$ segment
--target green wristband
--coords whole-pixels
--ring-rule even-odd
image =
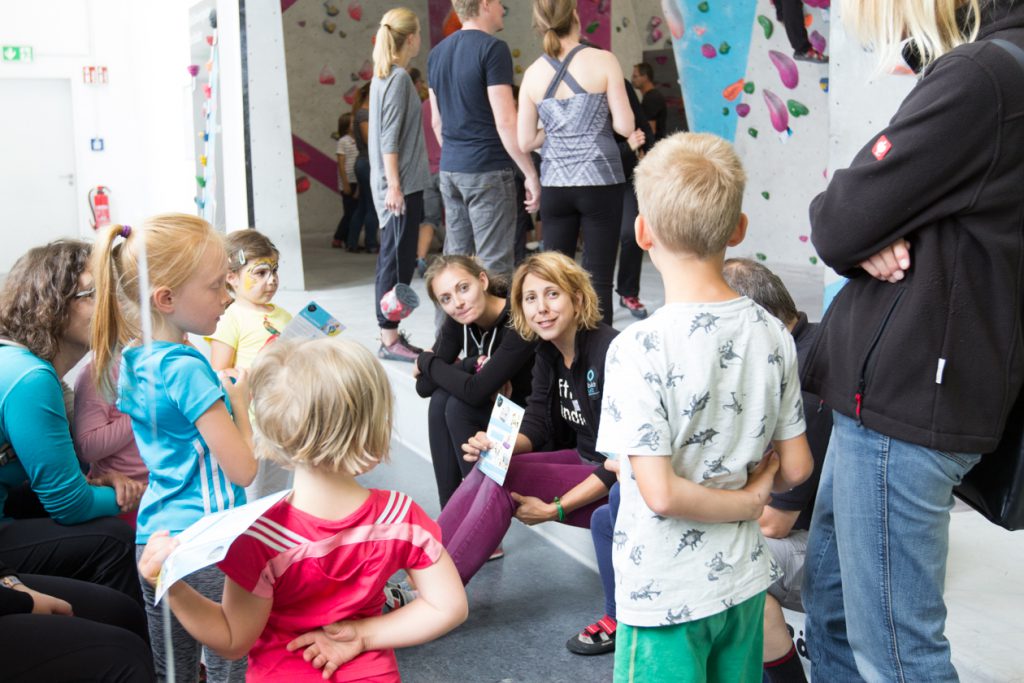
[[[562,505],[559,497],[555,496],[552,501],[556,506],[558,514],[558,522],[565,522],[565,512]]]

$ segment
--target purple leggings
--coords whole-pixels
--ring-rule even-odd
[[[582,460],[575,450],[561,451],[531,453],[513,456],[503,487],[499,486],[476,467],[464,480],[445,506],[437,520],[441,528],[443,542],[458,570],[463,583],[467,584],[502,540],[510,525],[516,506],[509,492],[536,497],[548,503],[556,496],[561,496],[594,473],[595,465]],[[607,498],[602,498],[567,514],[564,523],[581,528],[589,528],[592,512],[606,502]]]

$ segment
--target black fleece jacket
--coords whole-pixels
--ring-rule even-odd
[[[605,457],[595,449],[601,411],[605,362],[608,347],[619,331],[601,322],[596,329],[578,331],[575,340],[575,355],[570,371],[571,390],[579,403],[585,420],[595,437],[579,440],[575,431],[561,416],[559,409],[557,363],[563,363],[562,355],[554,345],[548,342],[540,342],[533,368],[532,391],[528,399],[520,433],[529,438],[534,451],[576,448],[581,457],[596,464],[594,473],[609,489],[616,480],[615,474],[603,468]]]
[[[997,37],[1024,47],[1024,3],[1001,0],[985,11],[978,41],[957,48],[930,65],[887,127],[860,151],[848,169],[837,171],[827,189],[811,203],[812,241],[824,261],[850,280],[840,291],[822,322],[817,344],[810,352],[802,378],[805,388],[821,396],[829,406],[882,434],[935,449],[962,452],[993,451],[1024,379],[1024,347],[1022,343],[1021,298],[1024,269],[1024,73],[1012,55],[988,41]],[[902,282],[892,285],[870,277],[857,265],[901,237],[910,241],[912,265]]]
[[[417,394],[428,398],[438,386],[468,404],[481,407],[491,404],[495,393],[508,381],[512,384],[511,399],[521,406],[531,390],[531,370],[537,343],[524,340],[510,325],[510,309],[508,303],[492,327],[485,330],[474,324],[462,325],[450,317],[446,317],[432,351],[421,353],[416,362],[421,373],[416,382]],[[488,356],[487,362],[477,372],[476,365],[479,356]],[[462,360],[456,363],[461,354]]]

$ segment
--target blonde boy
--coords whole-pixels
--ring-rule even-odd
[[[732,291],[721,277],[725,248],[742,242],[748,222],[740,207],[746,176],[730,144],[713,135],[681,133],[662,140],[637,167],[635,178],[640,214],[636,221],[637,244],[649,252],[665,283],[666,305],[646,320],[634,324],[612,343],[606,361],[606,395],[597,446],[600,451],[621,454],[621,502],[613,543],[619,630],[615,667],[615,681],[760,681],[764,591],[781,574],[767,550],[756,521],[767,498],[742,490],[754,465],[775,470],[773,490],[788,490],[811,475],[812,461],[805,437],[794,342],[782,324],[754,302]],[[761,457],[772,445],[780,460]]]

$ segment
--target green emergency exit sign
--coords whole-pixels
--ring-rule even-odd
[[[0,52],[2,52],[2,58],[4,62],[31,62],[33,59],[33,49],[29,46],[13,46],[5,45],[0,47]]]

